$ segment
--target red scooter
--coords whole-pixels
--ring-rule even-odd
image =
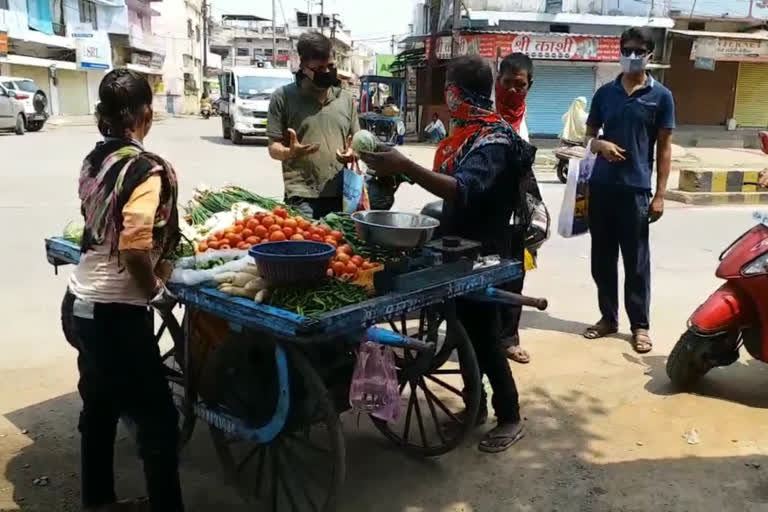
[[[736,240],[721,254],[716,276],[727,280],[691,316],[688,329],[681,337],[670,354],[666,366],[667,375],[676,386],[684,389],[692,386],[713,367],[730,365],[739,359],[739,349],[743,345],[751,356],[760,361],[768,362],[768,216],[757,215],[759,223]],[[768,134],[762,131],[761,136],[764,152],[768,153]]]

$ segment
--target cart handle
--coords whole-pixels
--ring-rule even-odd
[[[393,331],[376,327],[370,327],[367,331],[367,340],[383,345],[411,349],[420,352],[425,352],[434,351],[436,345],[432,342],[424,342],[420,340],[399,334]]]
[[[544,298],[537,298],[524,296],[520,294],[509,292],[492,287],[485,289],[485,290],[468,295],[467,298],[481,302],[492,302],[510,305],[533,307],[541,311],[548,309],[548,300]]]

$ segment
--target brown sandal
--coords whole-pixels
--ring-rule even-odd
[[[644,354],[648,353],[652,351],[653,345],[650,338],[648,330],[644,329],[637,329],[633,331],[632,342],[632,346],[636,353],[640,354]]]
[[[618,325],[610,324],[602,319],[592,326],[588,327],[583,333],[583,337],[589,340],[594,340],[608,336],[614,334],[618,332]]]

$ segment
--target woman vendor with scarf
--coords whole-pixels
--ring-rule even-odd
[[[493,86],[492,70],[484,59],[474,56],[457,58],[449,64],[446,77],[446,100],[454,127],[450,136],[438,146],[434,163],[434,171],[418,165],[395,150],[361,154],[361,158],[380,176],[402,173],[428,191],[445,200],[442,222],[443,233],[480,241],[486,254],[499,254],[504,257],[523,260],[523,249],[509,224],[512,215],[522,218],[527,216],[524,182],[531,175],[536,149],[521,139],[499,114],[493,112],[490,97]],[[492,402],[498,423],[480,442],[480,450],[488,452],[502,452],[525,436],[520,414],[518,393],[501,340],[501,306],[462,300],[458,305],[459,317],[473,342],[482,375],[487,375],[493,391]],[[488,413],[485,406],[481,404],[480,421],[485,422]]]
[[[104,138],[86,157],[80,175],[79,192],[85,225],[79,263],[72,274],[62,308],[62,319],[66,337],[78,349],[79,391],[84,405],[80,417],[82,503],[85,511],[100,512],[139,511],[183,512],[178,469],[178,416],[166,381],[158,345],[153,335],[153,308],[168,309],[174,298],[165,288],[163,259],[170,256],[180,239],[177,208],[177,182],[174,170],[165,160],[144,150],[143,142],[152,125],[152,91],[145,78],[128,69],[116,69],[106,75],[99,86],[98,127]],[[139,451],[143,461],[149,501],[117,502],[114,485],[113,456],[117,424],[120,417],[128,417],[136,426]]]

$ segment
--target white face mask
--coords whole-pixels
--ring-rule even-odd
[[[629,56],[620,55],[620,64],[624,73],[632,73],[643,72],[646,70],[651,57],[651,54],[643,56],[637,56],[634,52]]]

